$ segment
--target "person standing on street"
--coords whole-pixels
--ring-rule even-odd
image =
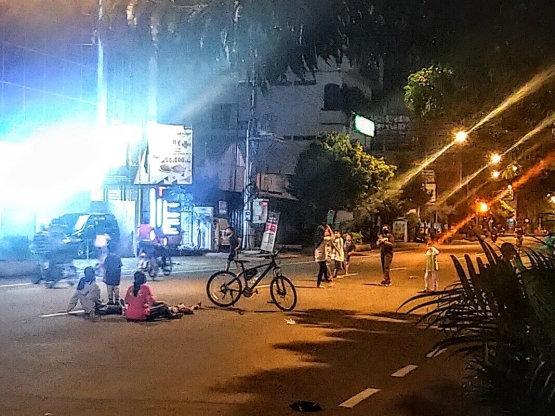
[[[439,268],[437,258],[440,252],[433,244],[432,240],[428,238],[427,245],[427,249],[425,254],[426,258],[425,269],[425,275],[424,279],[425,281],[424,291],[428,293],[436,292],[438,289],[438,272]]]
[[[334,272],[333,277],[336,278],[338,277],[340,271],[345,271],[345,258],[344,245],[344,241],[342,237],[341,231],[336,230],[334,236],[333,242],[334,258]]]
[[[229,271],[230,266],[232,261],[235,262],[236,267],[238,272],[243,270],[242,265],[237,262],[237,256],[240,249],[241,238],[236,236],[235,231],[233,227],[229,226],[226,230],[226,234],[229,240],[229,253],[226,264],[226,271]]]
[[[345,236],[344,250],[345,258],[345,274],[348,275],[349,273],[350,260],[352,255],[355,251],[356,247],[354,243],[353,244],[352,235],[348,232]]]
[[[107,296],[109,305],[113,304],[118,305],[120,301],[119,302],[120,292],[119,287],[121,279],[121,275],[122,263],[121,258],[116,254],[112,252],[109,252],[105,260],[104,264],[105,272],[103,280],[107,287]]]
[[[380,249],[380,256],[383,274],[383,279],[380,284],[383,286],[391,286],[390,269],[393,257],[393,237],[387,224],[382,227],[382,232],[378,236],[377,244]]]
[[[332,239],[332,231],[329,225],[325,225],[321,224],[317,229],[315,239],[315,244],[314,257],[319,266],[319,269],[317,277],[317,288],[323,288],[322,283],[322,278],[326,281],[330,281],[330,278],[327,263],[327,254],[329,245]]]

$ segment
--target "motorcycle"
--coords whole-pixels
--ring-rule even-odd
[[[47,288],[54,288],[56,284],[62,281],[67,282],[70,286],[74,286],[79,281],[77,268],[74,266],[73,262],[63,263],[54,263],[44,258],[39,264],[40,268],[39,273],[33,282],[34,284],[38,284],[43,281],[45,282]]]
[[[167,277],[171,274],[172,268],[172,262],[169,256],[166,259],[166,264],[164,265],[161,257],[151,256],[147,256],[146,252],[141,252],[139,256],[139,260],[138,264],[137,269],[149,275],[153,280],[156,279],[159,273],[160,269],[162,269],[163,275]]]

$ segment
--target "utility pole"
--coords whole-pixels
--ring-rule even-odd
[[[252,203],[251,196],[249,193],[252,188],[251,179],[251,174],[252,166],[250,155],[250,143],[253,132],[256,127],[255,113],[256,101],[255,67],[253,62],[252,73],[250,77],[250,85],[251,89],[249,118],[247,127],[245,143],[245,166],[243,190],[243,235],[242,242],[243,248],[248,249],[252,248]]]
[[[107,86],[105,74],[104,55],[104,48],[101,35],[103,15],[103,0],[98,0],[98,17],[96,31],[97,55],[97,127],[101,127],[105,126],[107,119]]]

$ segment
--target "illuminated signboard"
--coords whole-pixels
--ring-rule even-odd
[[[179,202],[170,202],[162,197],[163,192],[157,193],[155,188],[150,188],[150,226],[157,228],[161,228],[165,236],[179,235],[181,231],[181,206]]]

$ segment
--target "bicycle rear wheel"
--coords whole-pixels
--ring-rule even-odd
[[[271,282],[270,286],[270,290],[271,298],[278,308],[284,311],[290,311],[294,309],[297,303],[297,295],[296,290],[291,280],[284,276],[280,275],[275,277]]]
[[[239,299],[242,293],[242,282],[233,272],[219,271],[221,272],[214,273],[208,280],[206,288],[208,298],[216,305],[222,307],[226,307],[234,305]]]

